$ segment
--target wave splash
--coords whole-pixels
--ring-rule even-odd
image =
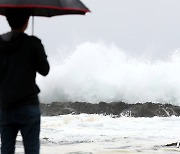
[[[44,103],[49,103],[55,101],[84,101],[92,103],[96,103],[102,101],[108,102],[117,101],[124,101],[128,103],[147,102],[154,102],[179,104],[180,100],[180,50],[178,49],[172,53],[168,60],[158,60],[152,61],[144,57],[131,57],[124,51],[118,48],[116,45],[112,44],[98,43],[86,42],[79,45],[69,53],[64,49],[58,49],[57,52],[50,57],[51,67],[51,71],[48,77],[44,79],[38,75],[37,81],[42,91],[40,95],[41,101]]]

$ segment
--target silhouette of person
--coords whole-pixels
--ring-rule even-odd
[[[30,36],[24,33],[28,25],[29,18],[31,12],[27,9],[22,9],[12,8],[10,9],[6,9],[6,18],[11,28],[10,32],[0,35],[0,122],[1,144],[1,154],[14,154],[15,150],[16,138],[19,131],[22,136],[25,154],[39,154],[40,148],[40,141],[39,137],[40,131],[40,122],[41,116],[39,104],[38,94],[40,91],[36,83],[36,74],[37,72],[45,77],[48,73],[50,68],[44,48],[39,38],[34,36]]]

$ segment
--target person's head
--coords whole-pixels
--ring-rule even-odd
[[[30,14],[30,9],[16,8],[8,8],[7,10],[6,8],[6,13],[5,15],[10,27],[11,27],[12,30],[19,30],[23,31],[26,30],[28,23],[29,18],[31,13]]]

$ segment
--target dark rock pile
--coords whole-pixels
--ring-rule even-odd
[[[174,115],[175,116],[180,116],[180,106],[176,106],[171,104],[166,104],[154,103],[150,102],[144,103],[128,104],[123,102],[110,102],[112,103],[101,102],[97,104],[93,104],[84,102],[54,102],[50,104],[41,104],[41,109],[43,117],[44,116],[52,116],[70,114],[78,114],[82,113],[93,114],[100,114],[118,116],[123,116],[142,117],[153,117],[155,116],[166,117]]]

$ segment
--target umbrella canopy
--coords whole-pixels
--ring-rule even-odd
[[[0,0],[0,14],[5,16],[6,8],[29,8],[32,10],[31,13],[32,16],[39,16],[50,17],[58,15],[78,14],[82,14],[83,15],[88,12],[90,12],[90,11],[81,1],[77,0]]]

